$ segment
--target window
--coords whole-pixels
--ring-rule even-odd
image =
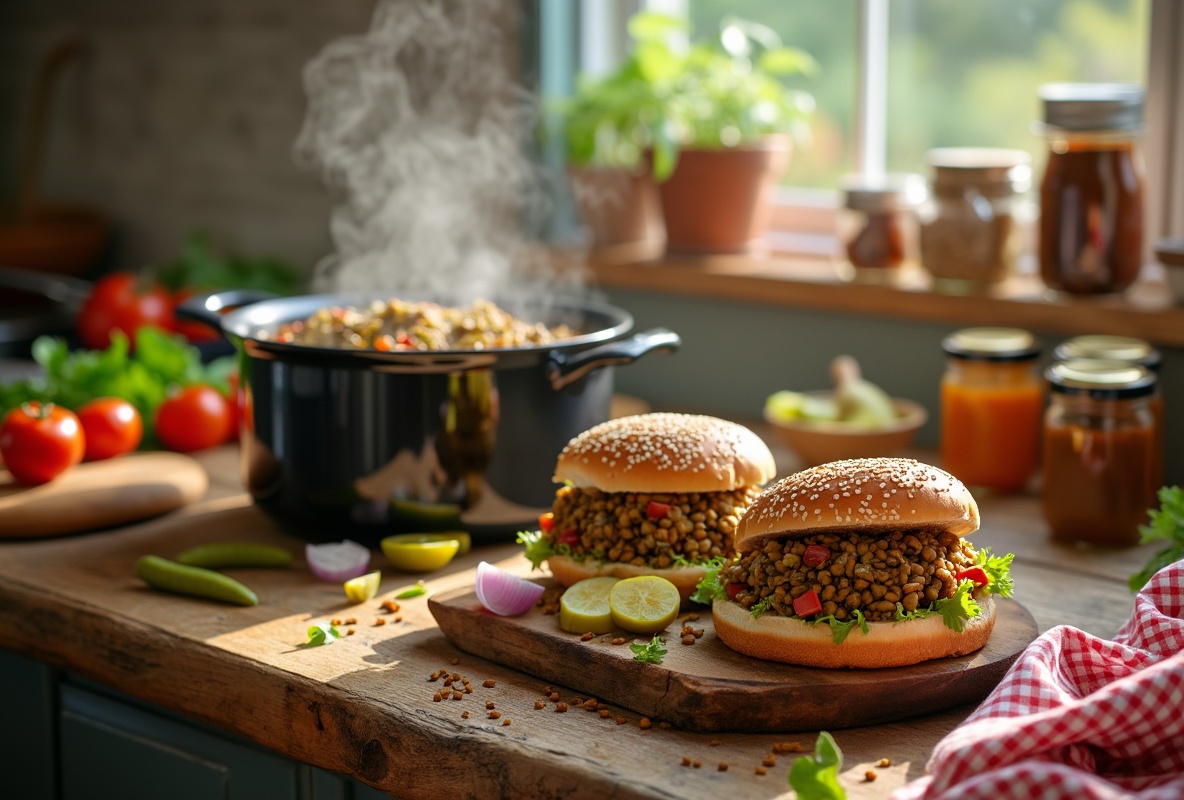
[[[1030,151],[1037,176],[1044,161],[1044,144],[1031,127],[1041,114],[1036,87],[1051,81],[1133,81],[1148,86],[1146,158],[1157,168],[1148,170],[1149,241],[1159,235],[1184,233],[1184,33],[1184,7],[1172,0],[887,0],[650,0],[638,4],[619,0],[582,0],[578,23],[582,30],[580,65],[602,72],[623,51],[625,19],[639,5],[687,15],[697,35],[711,35],[728,14],[765,23],[779,32],[786,43],[808,50],[822,65],[819,76],[794,82],[815,95],[818,109],[812,124],[812,141],[793,158],[784,182],[783,205],[796,213],[780,215],[778,227],[802,220],[825,227],[830,222],[823,210],[836,206],[841,176],[865,167],[923,173],[925,151],[932,147],[970,145],[1017,148]]]

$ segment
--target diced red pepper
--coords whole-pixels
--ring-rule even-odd
[[[813,590],[809,590],[793,600],[793,607],[796,614],[800,617],[804,618],[813,616],[820,612],[822,607],[818,593]]]
[[[817,567],[825,563],[829,560],[831,553],[827,547],[820,545],[810,545],[806,547],[802,559],[803,563],[809,567]]]
[[[569,529],[559,533],[558,540],[561,544],[571,545],[577,544],[580,540],[579,533],[573,529]]]
[[[746,585],[740,582],[733,582],[726,585],[726,591],[730,599],[735,600],[739,593],[744,589]]]
[[[667,517],[671,505],[654,501],[650,501],[646,506],[646,516],[652,520],[659,520]]]
[[[980,586],[985,586],[989,585],[989,577],[983,568],[977,566],[962,570],[956,573],[955,577],[956,581],[970,580]]]
[[[544,512],[539,516],[538,523],[541,531],[546,532],[550,532],[554,527],[554,514],[551,512]]]

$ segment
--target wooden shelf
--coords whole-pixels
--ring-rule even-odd
[[[592,275],[601,288],[641,291],[724,300],[963,325],[1013,326],[1051,334],[1094,333],[1137,337],[1162,346],[1184,346],[1184,307],[1174,305],[1169,289],[1158,275],[1151,275],[1121,295],[1094,298],[1053,296],[1035,276],[1017,276],[981,295],[957,295],[935,292],[927,276],[919,271],[906,273],[897,285],[851,283],[840,280],[833,265],[825,259],[734,256],[679,258],[656,255],[643,249],[627,247],[594,251],[590,256]]]

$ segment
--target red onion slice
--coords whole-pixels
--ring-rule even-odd
[[[527,612],[535,605],[544,592],[544,587],[500,569],[483,561],[478,564],[475,586],[476,595],[483,606],[491,612],[500,616],[516,616]]]
[[[335,543],[315,544],[306,545],[305,554],[310,571],[318,578],[331,582],[342,582],[365,574],[369,567],[371,552],[368,548],[349,540]]]

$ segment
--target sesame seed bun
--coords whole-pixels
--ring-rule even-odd
[[[940,532],[947,531],[961,537],[978,529],[980,522],[977,503],[963,483],[943,470],[911,459],[891,458],[867,458],[833,462],[809,468],[782,479],[760,494],[741,519],[736,534],[736,548],[741,552],[752,550],[768,538],[797,538],[824,531],[869,533],[900,530]]]
[[[744,426],[714,417],[671,413],[653,413],[618,418],[591,428],[574,439],[560,452],[553,479],[581,488],[591,487],[608,492],[705,492],[726,491],[765,483],[775,477],[776,469],[772,454],[762,439]]]
[[[981,610],[978,616],[966,621],[962,632],[956,632],[945,625],[940,615],[899,622],[869,622],[866,636],[859,628],[853,628],[841,644],[834,644],[830,626],[822,623],[812,625],[798,619],[766,614],[756,617],[738,603],[724,599],[714,600],[712,610],[716,634],[728,647],[743,654],[762,659],[820,668],[877,668],[906,666],[937,658],[965,655],[980,649],[989,641],[997,610],[990,595],[979,601]]]
[[[675,585],[685,603],[706,574],[706,568],[692,565],[660,568],[622,563],[589,558],[578,561],[569,556],[553,555],[546,561],[555,581],[566,587],[586,578],[601,576],[609,576],[623,579],[646,575],[652,575],[665,578]]]

